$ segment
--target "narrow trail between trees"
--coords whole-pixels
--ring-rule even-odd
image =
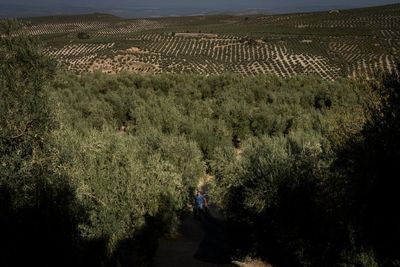
[[[175,238],[162,238],[159,242],[159,247],[154,260],[155,267],[193,267],[238,266],[230,261],[228,244],[222,223],[215,216],[215,210],[211,207],[208,215],[205,215],[196,220],[191,213],[184,216],[179,233]]]
[[[223,220],[216,207],[210,204],[207,213],[197,218],[194,217],[193,213],[188,211],[183,218],[178,233],[175,237],[164,237],[159,240],[159,246],[154,259],[154,266],[157,267],[248,267],[273,267],[263,262],[256,260],[245,262],[232,261],[231,256],[231,249],[229,239],[229,233],[224,225]],[[209,190],[208,185],[215,177],[208,175],[200,179],[197,187],[199,191],[207,193]]]

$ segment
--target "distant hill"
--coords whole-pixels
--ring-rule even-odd
[[[300,1],[296,0],[270,1],[248,0],[247,1],[237,0],[212,0],[198,1],[172,0],[138,0],[134,1],[126,0],[87,0],[75,1],[59,0],[55,1],[45,0],[2,0],[0,3],[0,18],[11,17],[25,17],[48,16],[72,14],[96,13],[107,13],[126,18],[162,17],[171,16],[185,16],[215,14],[226,14],[241,13],[245,14],[256,10],[258,14],[262,10],[276,14],[306,12],[324,11],[334,9],[344,9],[393,3],[399,3],[395,0],[335,0],[337,1],[305,0]]]

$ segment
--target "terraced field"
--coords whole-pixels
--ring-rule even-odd
[[[360,77],[371,78],[378,73],[395,71],[395,65],[400,59],[400,4],[379,7],[350,10],[334,10],[327,12],[280,15],[232,16],[210,16],[161,18],[128,20],[102,14],[37,18],[31,19],[31,24],[27,28],[28,33],[40,37],[46,46],[45,52],[65,64],[68,69],[78,72],[92,72],[98,70],[109,73],[125,71],[139,73],[195,73],[210,75],[231,72],[252,75],[264,73],[273,73],[282,77],[305,74],[316,75],[332,81],[340,77]]]

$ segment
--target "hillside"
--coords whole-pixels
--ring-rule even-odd
[[[50,17],[29,19],[32,23],[26,30],[31,34],[39,37],[45,42],[46,53],[55,57],[66,65],[68,69],[78,72],[92,72],[99,69],[107,73],[114,73],[125,71],[136,73],[187,73],[213,75],[231,72],[246,75],[273,73],[281,77],[288,77],[300,74],[313,74],[332,81],[339,77],[353,77],[366,76],[370,78],[379,71],[392,72],[400,56],[400,5],[389,5],[378,7],[348,10],[333,10],[329,12],[305,13],[281,15],[264,15],[232,16],[226,15],[158,18],[150,19],[122,19],[114,16],[102,14]]]
[[[370,9],[276,16],[221,16],[128,20],[105,14],[34,18],[30,27],[13,20],[0,21],[0,223],[1,249],[0,266],[141,266],[258,266],[262,265],[303,267],[308,266],[376,267],[400,266],[400,200],[396,175],[400,159],[400,65],[392,69],[397,55],[397,5]],[[345,78],[339,76],[361,76],[363,69],[368,77],[381,70],[393,71],[369,80]],[[76,75],[47,55],[53,55]],[[264,74],[254,75],[268,70],[281,76]],[[39,36],[46,46],[40,46],[34,36]],[[359,61],[364,68],[350,68]],[[255,64],[266,68],[249,68]],[[238,73],[215,75],[227,71]],[[342,45],[347,41],[353,49]]]

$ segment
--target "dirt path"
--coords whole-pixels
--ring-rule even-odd
[[[188,212],[183,219],[177,236],[173,238],[163,238],[159,240],[159,246],[154,259],[154,266],[157,267],[273,267],[261,261],[253,260],[244,262],[232,261],[230,255],[231,250],[228,238],[229,233],[227,233],[217,208],[210,204],[208,209],[208,213],[199,219],[195,219],[192,213]],[[214,177],[209,175],[202,178],[199,182],[198,189],[203,192],[208,192],[208,184]]]
[[[222,225],[215,217],[211,215],[202,217],[201,220],[194,219],[191,213],[184,217],[179,234],[176,238],[162,238],[159,243],[159,248],[156,254],[154,262],[156,267],[201,267],[230,266],[238,266],[231,263],[228,254],[227,244]]]

